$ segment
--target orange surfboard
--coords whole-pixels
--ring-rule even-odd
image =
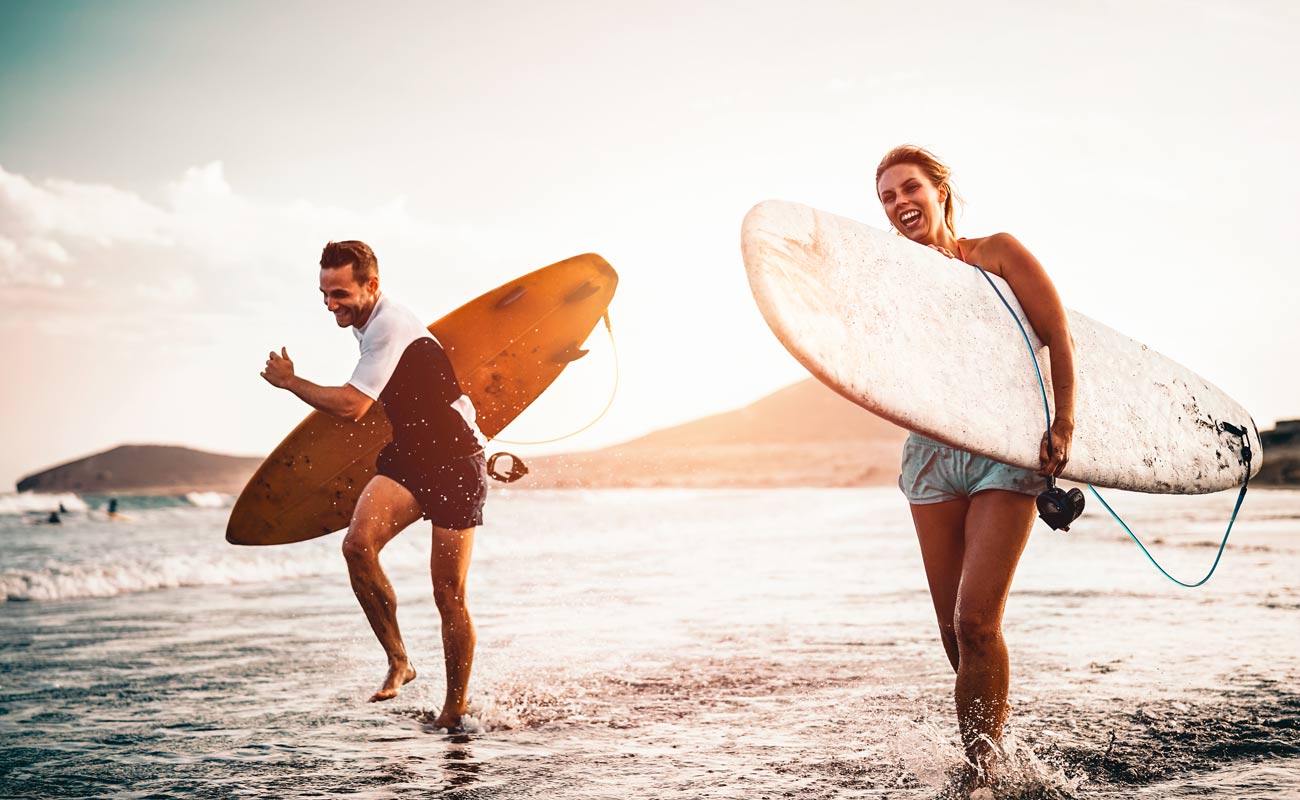
[[[535,400],[557,378],[567,364],[586,354],[580,347],[605,314],[619,280],[613,268],[599,255],[585,254],[550,265],[494,289],[437,320],[427,328],[445,348],[463,390],[475,404],[477,425],[486,437],[493,438]],[[391,428],[381,403],[376,402],[360,421],[345,420],[314,411],[285,438],[253,475],[232,508],[225,539],[238,545],[273,545],[309,540],[347,527],[363,487],[375,473],[378,452],[391,440]]]

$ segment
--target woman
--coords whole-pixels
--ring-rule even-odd
[[[1009,662],[1000,624],[1012,578],[1035,518],[1035,496],[1045,488],[1044,475],[1058,476],[1068,461],[1074,422],[1074,373],[1073,344],[1062,302],[1042,265],[1012,235],[1001,233],[978,239],[958,239],[953,223],[955,198],[948,168],[926,149],[904,144],[887,153],[875,173],[878,197],[895,230],[913,241],[1002,277],[1010,285],[1035,331],[1049,348],[1056,410],[1049,437],[1044,433],[1037,474],[944,445],[913,433],[904,448],[900,487],[909,500],[943,644],[957,676],[955,694],[959,728],[972,767],[987,777],[1007,713]]]

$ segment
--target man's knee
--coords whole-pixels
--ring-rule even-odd
[[[341,549],[346,561],[351,564],[359,564],[374,561],[377,557],[377,549],[371,539],[363,535],[358,535],[354,532],[349,532],[342,542]]]
[[[435,603],[440,612],[446,612],[460,610],[466,606],[465,589],[465,582],[448,578],[447,580],[434,580],[434,595]]]

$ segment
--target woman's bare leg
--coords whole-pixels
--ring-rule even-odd
[[[987,490],[972,496],[967,516],[963,567],[956,607],[956,635],[959,657],[955,696],[962,739],[971,762],[984,769],[989,766],[993,753],[990,743],[999,742],[1007,712],[1006,702],[1009,683],[1009,657],[1002,631],[1002,617],[1015,570],[1032,528],[1035,508],[1033,496],[1000,490]]]
[[[943,645],[954,671],[959,669],[959,652],[954,619],[964,555],[966,518],[969,504],[967,500],[952,500],[930,504],[914,504],[910,506],[916,530]]]

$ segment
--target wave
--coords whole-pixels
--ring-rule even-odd
[[[186,501],[197,507],[204,508],[223,508],[228,507],[233,504],[234,499],[232,495],[216,492],[189,492],[184,496]]]
[[[18,515],[37,512],[46,513],[59,510],[61,504],[68,511],[86,512],[90,506],[74,493],[50,493],[25,492],[16,494],[0,494],[0,515]]]
[[[26,492],[15,494],[0,494],[0,516],[50,512],[59,510],[61,504],[69,512],[101,511],[107,508],[110,500],[117,500],[119,511],[144,510],[175,507],[217,509],[230,507],[234,501],[234,495],[217,492],[190,492],[183,495],[126,495],[88,494],[80,496],[74,493],[47,493]]]
[[[282,554],[271,556],[241,554],[215,558],[199,555],[191,555],[97,565],[55,564],[36,570],[17,569],[0,572],[0,602],[47,601],[110,597],[123,594],[170,588],[231,585],[307,577],[339,570],[342,562],[333,547],[313,557],[286,559]]]

